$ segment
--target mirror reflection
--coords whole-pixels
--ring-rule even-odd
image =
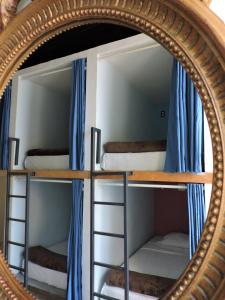
[[[10,266],[17,278],[27,286],[38,299],[157,299],[162,297],[173,285],[185,269],[197,247],[207,213],[211,194],[212,166],[211,136],[201,102],[193,84],[181,66],[166,49],[146,35],[115,25],[100,24],[74,29],[52,40],[35,52],[17,73],[5,91],[1,104],[1,169],[8,170],[1,172],[0,242]]]

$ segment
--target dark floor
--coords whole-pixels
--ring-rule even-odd
[[[59,296],[51,294],[47,292],[34,287],[29,287],[29,291],[39,300],[64,300],[67,298]]]

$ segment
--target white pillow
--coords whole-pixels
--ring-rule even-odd
[[[170,233],[163,237],[162,240],[159,241],[160,244],[165,245],[180,247],[185,248],[189,248],[189,236],[190,235],[181,233],[177,233],[173,232],[175,233]]]

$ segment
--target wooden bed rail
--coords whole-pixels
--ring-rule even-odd
[[[129,181],[154,182],[180,183],[194,183],[211,184],[213,177],[213,173],[201,173],[197,174],[191,173],[174,173],[146,171],[132,171],[130,176],[128,177]],[[36,178],[49,179],[49,180],[54,179],[68,180],[77,179],[90,179],[90,171],[86,170],[82,171],[62,170],[13,170],[13,173],[24,174],[31,172],[35,175],[32,176]],[[112,176],[108,175],[102,176],[98,178],[98,175],[96,175],[97,179],[119,180],[123,177],[119,176]],[[0,176],[6,176],[7,171],[4,170],[0,171]]]

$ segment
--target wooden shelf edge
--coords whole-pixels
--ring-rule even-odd
[[[193,173],[171,173],[165,172],[143,171],[132,171],[132,175],[127,178],[131,181],[161,182],[174,183],[193,183],[212,184],[213,177],[213,173],[201,173],[197,174]],[[86,170],[82,171],[62,170],[13,170],[14,173],[23,173],[25,174],[29,172],[33,172],[35,178],[56,179],[90,179],[90,171]],[[95,177],[98,179],[119,180],[123,177],[119,176],[115,176],[105,175],[107,176]],[[2,173],[2,176],[6,175],[6,171],[0,171],[0,176]]]
[[[133,174],[128,177],[129,181],[153,182],[157,182],[178,183],[197,183],[208,184],[212,184],[213,177],[213,173],[197,173],[199,174],[191,173],[171,173],[165,172],[143,171],[134,171],[131,173]],[[123,176],[106,176],[96,177],[98,179],[121,180]]]
[[[88,171],[82,171],[64,170],[32,170],[28,169],[30,170],[13,170],[13,173],[24,174],[24,175],[28,173],[34,173],[34,178],[53,179],[77,179],[89,179],[90,177],[90,172]]]
[[[146,181],[159,182],[163,182],[190,183],[197,183],[208,184],[212,184],[213,177],[213,173],[197,173],[199,174],[191,173],[176,173],[160,172],[156,172],[134,171],[132,176],[130,176],[129,180],[140,181]]]
[[[0,177],[3,177],[7,175],[7,171],[5,170],[0,170]]]
[[[40,178],[59,179],[89,179],[90,177],[90,172],[88,171],[81,171],[63,170],[36,170],[35,172],[35,176],[36,178]]]

